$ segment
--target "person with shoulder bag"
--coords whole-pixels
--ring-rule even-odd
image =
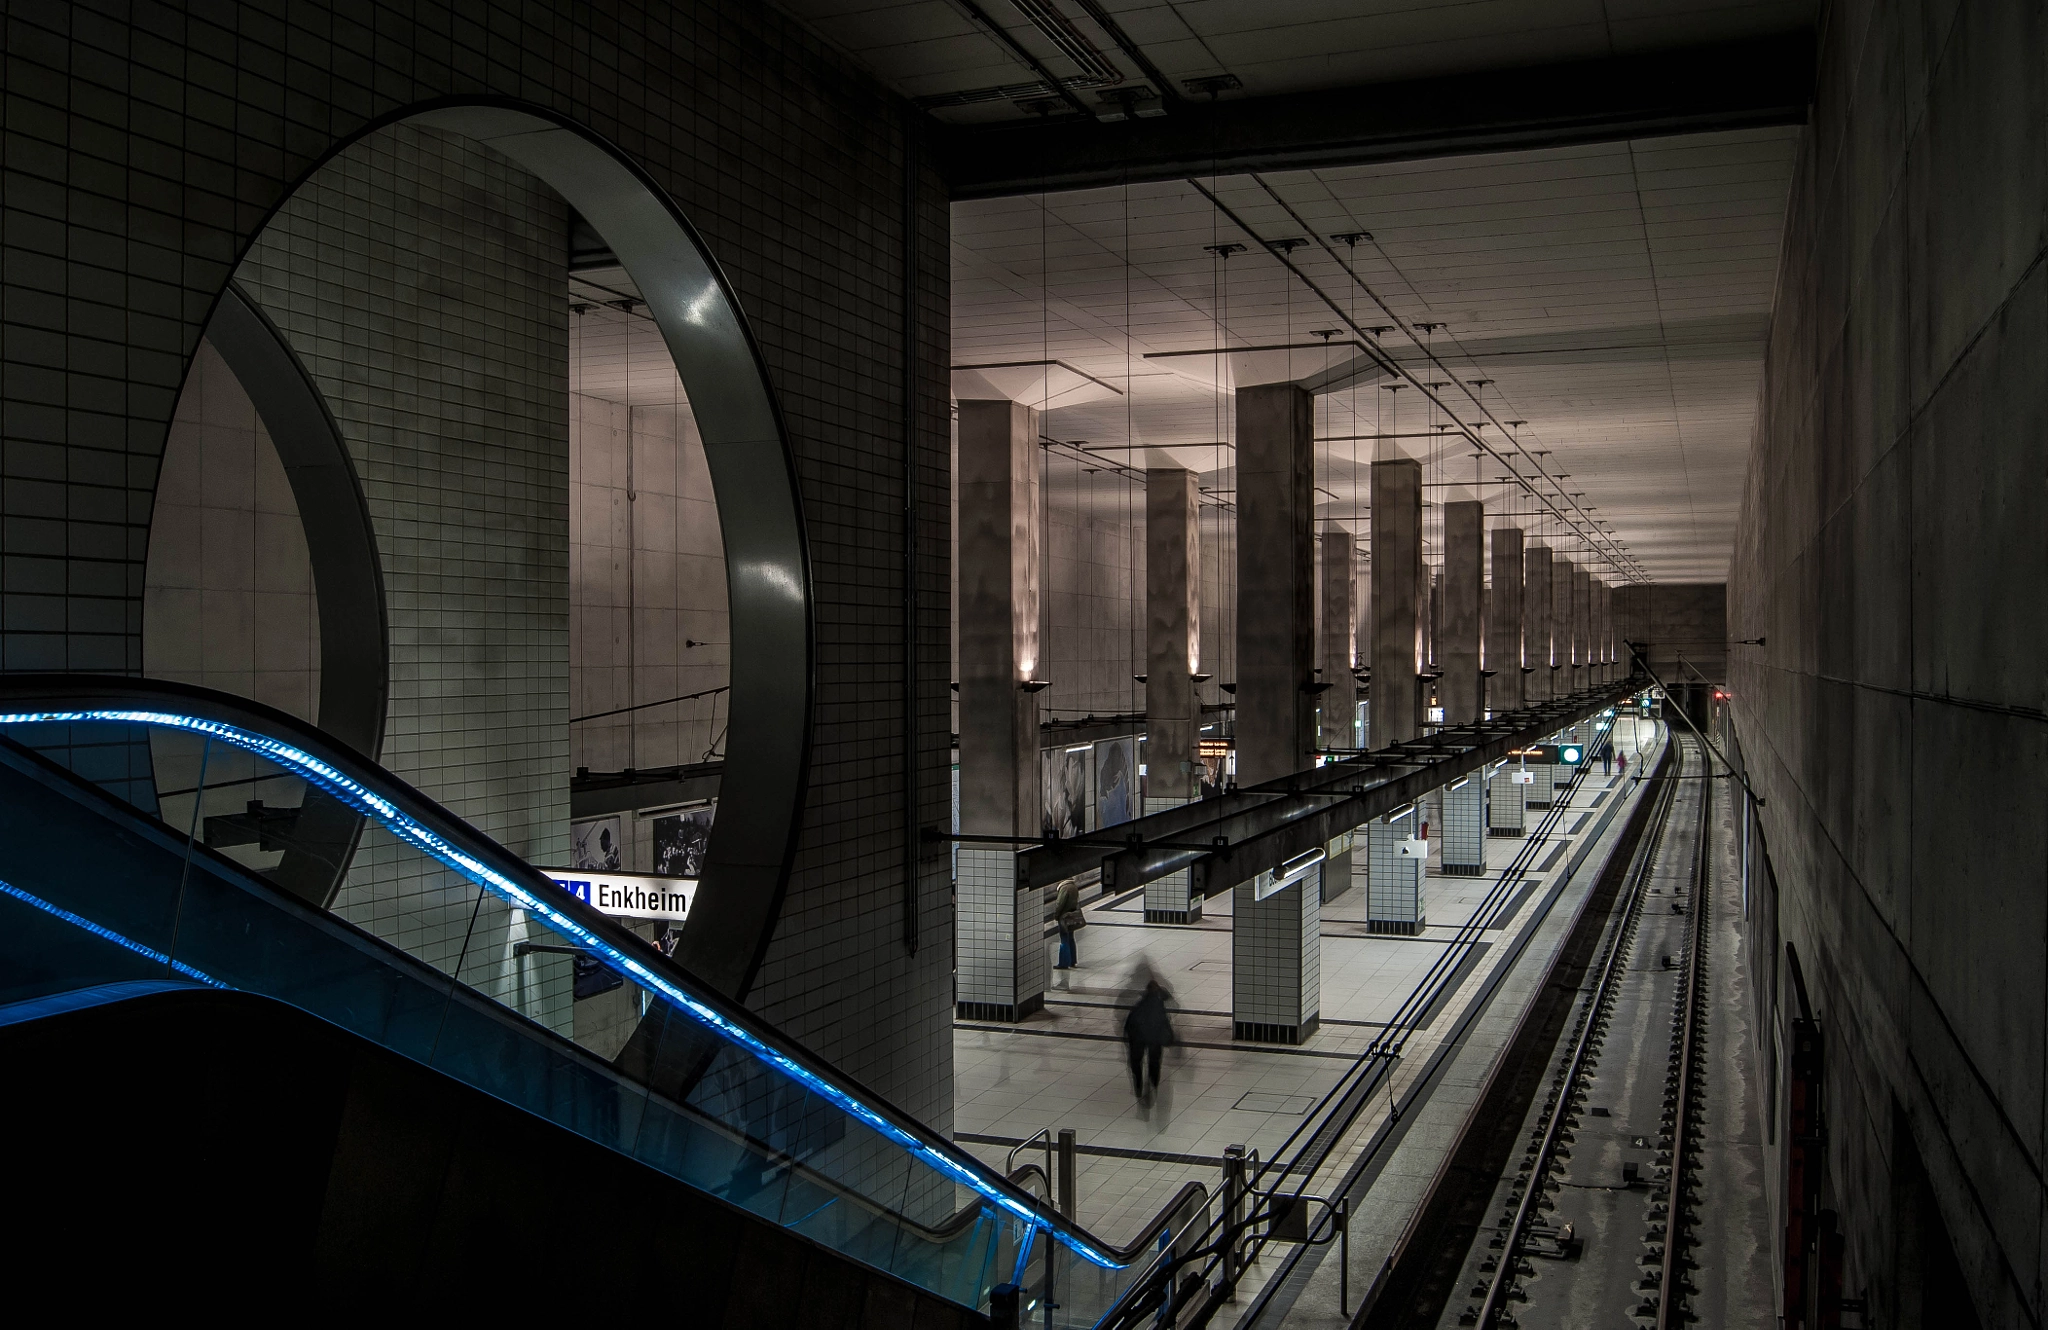
[[[1070,878],[1063,881],[1057,890],[1053,912],[1060,939],[1056,970],[1069,970],[1076,967],[1078,963],[1075,933],[1087,924],[1080,906],[1079,892],[1074,879]]]

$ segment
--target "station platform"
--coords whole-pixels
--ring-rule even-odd
[[[1217,1186],[1224,1147],[1240,1144],[1269,1158],[1426,982],[1448,948],[1463,950],[1448,982],[1433,982],[1426,1013],[1398,1059],[1389,1087],[1394,1098],[1407,1096],[1444,1041],[1459,1033],[1465,1052],[1489,1058],[1508,1037],[1500,1015],[1527,1000],[1512,984],[1514,973],[1541,972],[1564,934],[1562,922],[1598,872],[1600,841],[1613,839],[1642,784],[1633,778],[1661,741],[1661,727],[1621,718],[1614,747],[1630,754],[1630,780],[1591,767],[1544,833],[1542,809],[1529,811],[1529,837],[1487,839],[1485,874],[1444,877],[1433,860],[1425,886],[1427,929],[1413,937],[1368,933],[1363,885],[1322,904],[1322,1023],[1299,1047],[1231,1039],[1231,896],[1211,897],[1199,924],[1146,924],[1139,891],[1087,903],[1088,926],[1078,936],[1079,968],[1056,976],[1043,1010],[1017,1025],[961,1021],[955,1027],[955,1141],[995,1166],[1040,1130],[1077,1132],[1079,1220],[1111,1238],[1137,1229],[1190,1178]],[[1169,1051],[1158,1102],[1144,1111],[1132,1093],[1121,1024],[1141,967],[1149,967],[1171,991],[1177,1046]],[[1365,1110],[1317,1175],[1339,1178],[1388,1119],[1387,1104],[1376,1102]],[[1354,1266],[1372,1216],[1353,1220]],[[1461,930],[1484,910],[1474,946],[1461,946]],[[1520,857],[1523,866],[1503,893],[1500,879]],[[1018,1162],[1044,1158],[1036,1145],[1018,1152]],[[1456,1089],[1437,1086],[1433,1098],[1456,1100]],[[1489,1008],[1486,1019],[1474,1023],[1475,1006]]]

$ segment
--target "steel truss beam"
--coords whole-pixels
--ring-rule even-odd
[[[1448,728],[1422,739],[1394,745],[1269,782],[1152,814],[1079,840],[1043,842],[1019,852],[1018,887],[1043,887],[1099,867],[1106,891],[1127,891],[1184,868],[1191,872],[1191,890],[1214,896],[1479,769],[1642,690],[1646,681],[1636,678],[1506,713],[1479,724]],[[1123,848],[1109,848],[1103,841],[1121,837]]]
[[[1803,29],[1759,38],[1596,59],[1310,92],[1209,102],[1179,101],[1170,115],[1105,122],[1079,114],[1032,122],[947,129],[939,143],[942,170],[955,199],[984,198],[1250,172],[1328,167],[1804,123],[1814,87],[1815,45],[1812,32]]]

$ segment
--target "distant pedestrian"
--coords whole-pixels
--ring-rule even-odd
[[[1626,752],[1618,756],[1620,774],[1624,779],[1627,774],[1628,758]]]
[[[1601,752],[1601,758],[1603,775],[1611,775],[1613,771],[1613,765],[1614,755],[1611,744],[1603,745]]]
[[[1061,883],[1056,894],[1053,912],[1059,935],[1059,949],[1055,970],[1065,971],[1077,967],[1078,961],[1075,934],[1085,923],[1085,916],[1081,913],[1079,893],[1074,879],[1068,878]]]
[[[1172,995],[1155,977],[1150,977],[1126,1019],[1125,1032],[1133,1089],[1142,1113],[1149,1109],[1158,1092],[1164,1049],[1175,1040],[1167,1005]]]

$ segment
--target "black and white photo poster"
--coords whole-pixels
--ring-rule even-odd
[[[571,823],[572,847],[571,868],[592,871],[617,871],[624,868],[621,817],[614,815]]]
[[[697,878],[702,872],[716,806],[706,806],[654,818],[653,823],[653,873],[658,876]]]

